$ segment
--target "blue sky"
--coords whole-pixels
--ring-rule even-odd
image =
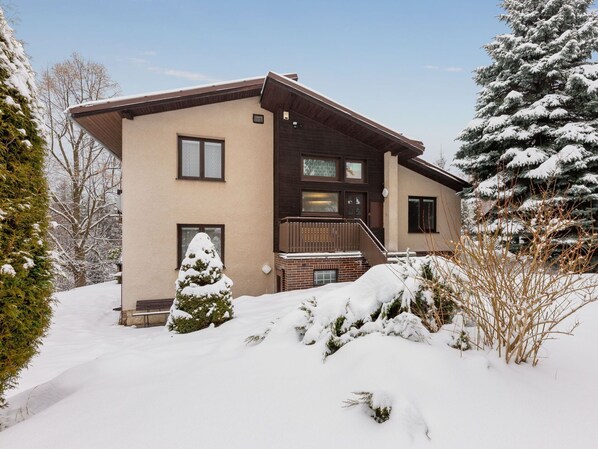
[[[410,137],[425,141],[427,160],[435,161],[441,148],[450,160],[459,146],[454,138],[472,118],[478,89],[472,79],[472,69],[490,62],[482,46],[507,28],[496,18],[501,11],[497,0],[366,1],[256,1],[74,0],[21,0],[12,3],[17,37],[24,41],[34,69],[40,71],[76,51],[87,58],[104,64],[125,95],[263,75],[270,71],[298,73],[302,83],[363,114]]]

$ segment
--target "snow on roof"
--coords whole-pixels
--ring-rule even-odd
[[[437,172],[443,176],[451,178],[457,182],[463,184],[469,184],[468,182],[457,176],[437,166],[418,157],[414,157],[411,161],[418,163],[421,165],[425,166],[430,169]]]
[[[147,100],[151,100],[152,97],[171,94],[183,94],[187,92],[199,89],[225,87],[231,84],[256,81],[265,79],[264,75],[263,76],[254,77],[235,80],[224,81],[216,83],[198,85],[182,88],[149,92],[145,93],[121,96],[98,100],[85,102],[71,106],[64,112],[70,112],[72,109],[80,107],[86,107],[119,102],[130,100],[136,100],[136,102]]]

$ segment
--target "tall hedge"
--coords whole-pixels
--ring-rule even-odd
[[[0,8],[0,407],[5,405],[4,395],[7,389],[13,387],[21,371],[37,351],[41,339],[50,323],[51,313],[52,273],[46,238],[48,206],[47,188],[43,168],[45,151],[36,102],[34,76],[22,46],[15,38]]]

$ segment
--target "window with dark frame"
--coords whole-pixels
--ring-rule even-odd
[[[345,159],[340,157],[303,155],[301,159],[302,163],[301,170],[301,179],[304,181],[335,182],[339,181],[349,183],[366,183],[366,162],[362,160]]]
[[[366,170],[364,161],[350,160],[345,160],[345,181],[348,182],[362,183],[365,182],[365,176]]]
[[[339,204],[340,192],[310,191],[302,191],[302,213],[306,213],[326,215],[339,215]]]
[[[408,233],[425,233],[436,232],[436,198],[432,197],[408,197]]]
[[[224,225],[189,224],[177,224],[177,269],[180,267],[187,249],[191,241],[197,233],[202,232],[206,233],[210,238],[215,247],[216,251],[220,257],[220,258],[224,263]]]
[[[191,179],[224,181],[224,141],[179,136],[178,141],[178,179]]]
[[[323,270],[313,270],[313,285],[318,286],[337,282],[338,273],[336,269],[327,269]]]
[[[330,157],[302,156],[302,180],[329,181],[338,181],[340,178],[340,172],[339,168],[341,159]]]

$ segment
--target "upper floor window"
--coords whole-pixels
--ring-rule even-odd
[[[436,198],[430,197],[410,197],[408,199],[408,232],[412,233],[423,232],[436,232]]]
[[[339,181],[355,183],[362,183],[366,182],[366,165],[365,161],[345,159],[340,157],[308,156],[302,156],[302,180],[309,181]]]
[[[335,158],[316,157],[304,156],[302,159],[302,178],[308,180],[335,181],[339,179],[339,159]]]
[[[365,163],[362,161],[357,161],[345,160],[345,178],[346,182],[365,182]]]
[[[179,161],[178,166],[178,177],[182,179],[224,180],[224,141],[186,137],[179,137],[178,145],[179,151],[178,157]]]

